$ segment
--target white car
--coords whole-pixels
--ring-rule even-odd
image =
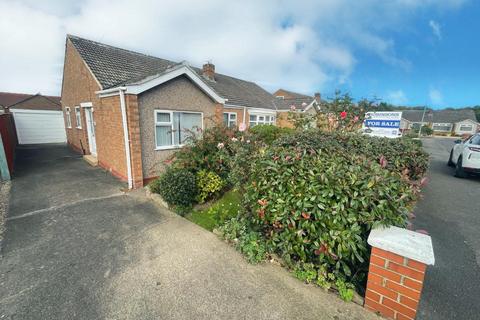
[[[465,140],[456,140],[454,145],[451,151],[449,160],[448,161],[448,165],[456,168],[455,172],[455,176],[460,178],[464,178],[470,173],[480,173],[480,133],[477,133]]]

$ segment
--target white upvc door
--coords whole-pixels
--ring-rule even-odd
[[[89,148],[90,152],[93,156],[97,156],[96,142],[95,131],[95,126],[93,108],[91,107],[86,107],[85,109],[84,107],[86,117],[87,135],[88,133]]]

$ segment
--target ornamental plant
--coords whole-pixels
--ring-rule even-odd
[[[380,161],[381,157],[385,158],[387,169],[403,174],[414,180],[420,180],[425,173],[428,167],[428,155],[415,140],[404,138],[392,139],[377,137],[371,137],[354,133],[324,132],[317,130],[310,130],[312,131],[300,132],[279,138],[273,144],[277,146],[284,147],[294,146],[306,150],[319,150],[347,157],[351,154],[363,155],[373,161]]]
[[[369,252],[366,238],[373,227],[381,225],[393,225],[405,228],[414,201],[417,197],[418,187],[412,184],[399,173],[383,168],[378,162],[367,157],[350,153],[343,154],[321,150],[299,148],[294,146],[284,147],[269,147],[253,164],[244,199],[245,212],[244,216],[251,224],[249,228],[258,232],[265,238],[266,246],[281,256],[288,265],[293,266],[313,264],[317,273],[318,283],[354,283],[361,286],[366,275]]]
[[[190,207],[195,203],[198,191],[196,185],[195,176],[189,170],[182,168],[174,168],[170,167],[156,181],[152,183],[151,191],[154,192],[159,193],[164,200],[170,205],[179,210],[180,213],[184,212],[184,209]]]
[[[219,192],[225,187],[225,183],[220,176],[213,172],[203,169],[198,171],[196,175],[196,181],[198,192],[197,199],[199,203],[203,203],[210,198],[214,196],[219,194]]]

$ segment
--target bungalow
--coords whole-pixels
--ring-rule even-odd
[[[282,89],[279,89],[272,94],[275,96],[275,103],[277,110],[277,125],[283,127],[293,127],[293,125],[288,119],[288,112],[293,109],[297,112],[304,112],[308,114],[315,114],[321,101],[321,97],[320,93],[315,93],[314,97]]]
[[[480,125],[477,121],[474,111],[470,109],[450,109],[446,110],[429,110],[423,114],[423,110],[406,110],[402,111],[401,130],[406,131],[412,129],[418,130],[422,126],[426,125],[432,128],[434,132],[438,134],[469,135],[475,133],[480,129]]]
[[[164,168],[164,162],[175,150],[183,145],[187,138],[187,132],[205,128],[222,122],[228,126],[266,124],[275,124],[277,115],[274,97],[255,83],[216,73],[213,63],[206,63],[201,69],[193,67],[185,62],[178,63],[69,35],[66,39],[62,91],[62,103],[68,144],[74,149],[86,155],[90,163],[100,165],[121,179],[127,181],[130,188],[140,187],[157,176]]]

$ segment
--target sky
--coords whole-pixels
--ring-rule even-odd
[[[281,88],[311,95],[319,91],[325,98],[332,97],[336,89],[349,93],[356,99],[367,98],[405,106],[427,105],[434,108],[480,105],[480,18],[480,0],[343,0],[293,1],[161,0],[74,0],[0,0],[0,91],[38,93],[60,95],[61,87],[66,33],[175,61],[186,61],[197,67],[210,60],[219,72],[255,82],[271,92]]]

